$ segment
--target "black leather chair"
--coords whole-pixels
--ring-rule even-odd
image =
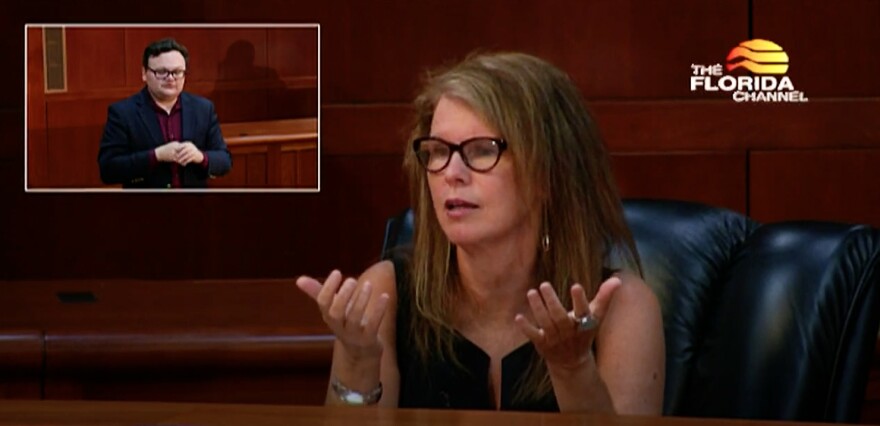
[[[858,422],[880,323],[880,231],[869,226],[822,222],[788,222],[760,224],[736,212],[695,203],[666,200],[624,200],[625,215],[636,240],[647,282],[654,290],[662,306],[667,355],[664,415],[839,422]],[[383,248],[384,257],[412,240],[412,214],[408,211],[388,220]]]

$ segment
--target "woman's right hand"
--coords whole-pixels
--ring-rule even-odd
[[[312,277],[302,276],[297,279],[296,283],[299,288],[317,302],[323,318],[352,361],[368,358],[380,358],[384,347],[378,331],[388,306],[389,296],[386,292],[372,298],[373,286],[368,280],[360,284],[353,278],[343,279],[341,272],[334,269],[322,284]]]

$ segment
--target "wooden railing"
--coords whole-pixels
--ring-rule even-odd
[[[212,188],[282,188],[312,190],[318,190],[318,124],[315,118],[246,122],[222,124],[221,128],[228,147],[233,157],[233,168],[229,175],[210,182]]]
[[[162,281],[98,280],[88,281],[1,282],[5,293],[0,303],[0,373],[0,398],[165,401],[322,404],[328,379],[333,340],[312,301],[298,290],[291,280],[217,281]]]

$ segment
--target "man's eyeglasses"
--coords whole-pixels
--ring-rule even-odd
[[[465,140],[459,144],[454,144],[436,137],[427,136],[418,138],[413,141],[413,149],[420,163],[428,172],[437,173],[443,170],[449,165],[453,153],[458,152],[466,166],[477,172],[487,172],[496,166],[500,159],[501,154],[507,149],[507,142],[501,138],[477,137]]]
[[[147,70],[153,73],[156,78],[163,79],[167,78],[168,76],[172,76],[176,79],[182,79],[186,74],[186,70],[184,69],[169,70],[165,69],[160,69],[156,70],[148,67]]]

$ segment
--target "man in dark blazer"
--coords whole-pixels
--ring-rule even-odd
[[[225,175],[231,169],[232,160],[223,138],[212,102],[202,97],[183,92],[188,56],[187,49],[172,39],[164,39],[151,43],[145,50],[143,56],[142,79],[146,85],[143,90],[129,98],[110,105],[98,156],[101,179],[106,184],[122,184],[124,188],[206,188],[208,178]]]

